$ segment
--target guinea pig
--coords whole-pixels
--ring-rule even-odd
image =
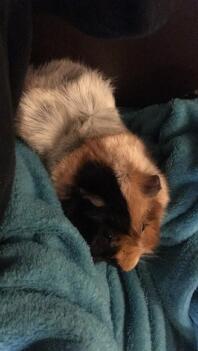
[[[16,123],[16,133],[32,148],[38,153],[45,164],[51,177],[65,214],[78,229],[85,239],[90,247],[91,253],[95,261],[103,260],[118,265],[125,271],[133,269],[143,255],[152,253],[159,243],[160,233],[160,225],[169,200],[168,186],[165,177],[157,167],[149,155],[147,148],[137,136],[127,130],[122,121],[115,103],[112,86],[110,80],[106,79],[98,72],[78,63],[67,60],[56,60],[36,69],[30,68],[27,74],[24,91],[17,114]]]
[[[71,221],[80,231],[90,246],[93,257],[97,260],[103,260],[115,262],[125,271],[131,270],[137,263],[142,255],[152,253],[159,242],[160,223],[168,201],[168,190],[165,178],[149,158],[143,144],[135,135],[126,132],[120,134],[92,139],[88,139],[84,144],[63,158],[52,171],[52,178],[65,213]]]

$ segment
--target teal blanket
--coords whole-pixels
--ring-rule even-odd
[[[11,199],[5,220],[1,227],[0,238],[0,350],[53,351],[114,351],[118,350],[137,351],[192,351],[197,349],[196,340],[198,333],[198,154],[198,100],[189,101],[173,100],[167,104],[149,107],[139,111],[124,111],[124,117],[128,126],[143,137],[152,149],[160,165],[167,173],[171,189],[172,201],[165,219],[161,236],[161,246],[156,258],[148,262],[141,262],[136,269],[128,273],[124,273],[104,263],[94,265],[88,247],[79,233],[64,216],[48,176],[38,157],[24,145],[18,142],[16,149],[16,172]]]

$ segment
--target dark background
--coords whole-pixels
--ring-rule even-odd
[[[70,25],[63,19],[54,16],[43,14],[35,14],[33,22],[34,31],[33,42],[32,61],[37,64],[53,58],[58,58],[67,56],[76,60],[80,60],[92,66],[100,69],[108,76],[115,78],[116,85],[117,89],[116,94],[118,104],[124,106],[143,106],[166,101],[173,97],[183,97],[198,88],[198,0],[178,0],[172,15],[165,26],[155,33],[145,38],[130,38],[115,40],[93,38],[82,33]]]

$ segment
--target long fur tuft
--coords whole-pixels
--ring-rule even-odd
[[[105,80],[101,74],[84,66],[69,60],[56,60],[36,70],[30,68],[26,79],[25,88],[18,111],[16,121],[16,128],[18,136],[22,137],[47,163],[48,167],[53,167],[61,158],[63,153],[70,151],[82,143],[85,139],[107,135],[113,135],[126,130],[120,118],[119,113],[115,105],[115,100],[113,94],[113,89],[110,80]]]

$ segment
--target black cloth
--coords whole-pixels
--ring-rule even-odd
[[[65,18],[81,30],[88,34],[103,37],[120,37],[132,35],[146,35],[156,30],[166,22],[174,6],[174,0],[96,0],[1,0],[0,3],[0,221],[1,221],[9,200],[14,173],[15,165],[14,148],[15,144],[14,123],[14,118],[17,106],[18,105],[31,52],[32,24],[32,11],[38,12],[43,11]]]

